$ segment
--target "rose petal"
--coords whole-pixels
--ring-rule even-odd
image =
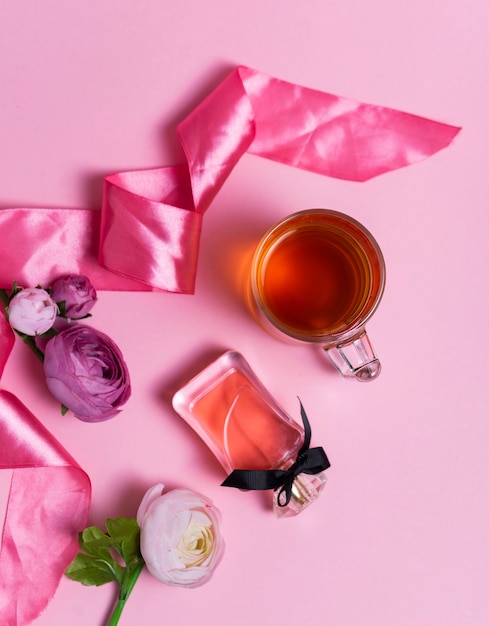
[[[157,498],[163,494],[164,489],[164,485],[160,483],[148,489],[143,497],[138,510],[136,518],[138,523],[141,528],[144,522],[144,518],[150,506]]]

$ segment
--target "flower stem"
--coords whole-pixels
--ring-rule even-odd
[[[107,621],[107,626],[116,626],[118,623],[126,602],[131,593],[134,586],[144,566],[144,562],[143,561],[137,565],[134,570],[127,572],[123,579],[119,596],[118,601],[108,622]]]

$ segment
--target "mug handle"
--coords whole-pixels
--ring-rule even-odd
[[[368,382],[378,377],[381,371],[381,364],[371,344],[368,336],[365,329],[361,334],[350,340],[332,347],[323,348],[336,368],[344,377],[353,378],[362,382]]]

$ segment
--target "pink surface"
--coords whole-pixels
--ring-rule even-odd
[[[235,66],[242,63],[284,79],[333,93],[396,108],[464,127],[451,147],[423,162],[362,184],[331,179],[245,155],[205,216],[195,295],[102,292],[92,322],[118,342],[131,370],[134,393],[120,417],[94,426],[61,414],[46,390],[40,365],[19,341],[2,377],[2,387],[17,394],[87,471],[93,483],[92,523],[100,524],[109,516],[134,514],[147,487],[161,481],[172,487],[190,487],[211,497],[222,512],[227,553],[210,583],[196,590],[172,589],[143,574],[128,603],[120,624],[216,624],[275,626],[305,622],[319,626],[440,624],[482,626],[489,622],[489,527],[486,350],[489,334],[483,311],[487,304],[487,166],[484,156],[488,136],[487,13],[481,4],[449,2],[304,2],[180,2],[104,0],[98,3],[22,0],[5,8],[0,23],[0,206],[100,207],[102,178],[111,172],[172,164],[183,160],[174,130],[177,123]],[[289,213],[316,205],[346,212],[365,224],[376,236],[386,257],[388,280],[385,296],[368,330],[384,364],[381,378],[367,386],[342,380],[314,348],[289,346],[266,335],[251,319],[243,303],[243,278],[253,245],[271,224]],[[240,350],[275,397],[295,417],[299,395],[313,425],[313,445],[323,445],[331,461],[328,485],[315,506],[294,520],[276,520],[265,504],[267,497],[221,488],[223,470],[197,437],[170,408],[169,399],[175,388],[209,359],[228,348]],[[37,626],[102,625],[114,599],[115,587],[86,588],[65,578]],[[1,476],[0,507],[5,504],[8,472]]]

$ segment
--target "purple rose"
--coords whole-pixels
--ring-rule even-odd
[[[96,292],[90,281],[87,277],[80,275],[67,275],[62,276],[55,280],[51,287],[51,297],[58,303],[65,302],[65,317],[72,319],[79,319],[85,317],[90,311],[96,302],[97,296]]]
[[[47,385],[53,396],[74,413],[77,418],[84,421],[102,421],[113,417],[120,412],[119,408],[127,402],[131,393],[129,373],[121,352],[117,346],[107,335],[88,326],[75,324],[56,335],[47,343],[44,356],[44,368]]]

